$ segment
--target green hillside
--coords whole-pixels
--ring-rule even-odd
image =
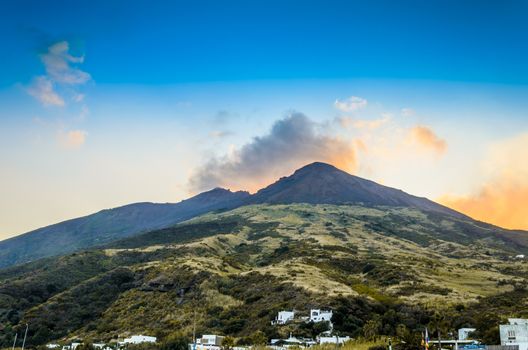
[[[55,340],[74,338],[109,341],[133,333],[154,334],[163,339],[175,333],[190,334],[194,322],[198,333],[220,333],[237,337],[243,342],[260,330],[270,339],[293,332],[310,336],[322,332],[321,325],[297,323],[279,327],[271,326],[270,322],[281,309],[295,309],[307,315],[309,308],[332,308],[334,328],[342,334],[361,336],[368,326],[380,334],[396,336],[398,327],[412,332],[427,324],[438,324],[438,312],[443,316],[442,329],[446,332],[462,326],[476,326],[482,339],[493,339],[499,319],[510,315],[523,316],[518,307],[528,301],[528,293],[525,288],[528,269],[525,263],[512,257],[526,251],[526,233],[504,230],[466,218],[408,208],[294,204],[286,205],[262,205],[243,206],[227,212],[206,214],[170,228],[155,231],[115,242],[103,248],[40,261],[0,271],[0,340],[3,347],[10,346],[14,332],[30,323],[29,344],[36,345]]]

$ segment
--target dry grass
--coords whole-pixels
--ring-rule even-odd
[[[348,286],[344,284],[329,279],[321,270],[314,266],[304,264],[298,261],[290,260],[273,265],[254,269],[253,270],[262,273],[268,273],[276,277],[284,278],[289,282],[296,286],[303,288],[314,293],[328,295],[332,296],[340,294],[345,295],[358,295],[358,293]]]
[[[376,340],[368,341],[363,339],[359,339],[353,340],[347,342],[343,345],[338,348],[344,350],[367,350],[374,346],[387,346],[387,339],[381,337]],[[317,345],[311,348],[315,350],[335,350],[336,348],[335,344],[324,344],[322,345]]]

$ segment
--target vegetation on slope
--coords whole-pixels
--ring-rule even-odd
[[[177,333],[189,336],[194,324],[198,333],[218,333],[236,337],[242,344],[263,335],[267,338],[285,336],[292,332],[300,336],[315,336],[325,326],[296,322],[283,326],[273,326],[269,323],[281,309],[295,309],[302,315],[307,315],[309,308],[332,308],[335,331],[355,337],[373,334],[392,336],[417,334],[425,325],[440,328],[444,335],[463,326],[476,326],[482,340],[492,341],[501,318],[511,315],[521,316],[514,306],[526,304],[528,295],[524,288],[528,271],[524,263],[509,259],[516,249],[509,248],[494,227],[481,226],[469,220],[427,213],[412,209],[395,208],[298,204],[294,205],[263,205],[242,207],[228,212],[207,214],[171,228],[155,231],[111,244],[98,250],[89,251],[0,271],[0,320],[3,327],[0,345],[10,346],[15,331],[21,331],[26,322],[30,324],[28,344],[37,345],[51,340],[81,338],[91,341],[109,341],[135,333],[147,333],[169,340]]]

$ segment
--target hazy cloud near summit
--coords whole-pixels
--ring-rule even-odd
[[[302,166],[315,161],[327,162],[345,171],[376,180],[376,175],[385,172],[390,168],[400,168],[403,163],[411,167],[427,162],[433,164],[446,153],[447,142],[438,136],[432,128],[420,125],[416,125],[412,127],[402,126],[400,121],[394,120],[392,114],[384,113],[377,119],[363,119],[346,116],[323,122],[315,122],[302,113],[295,112],[274,123],[270,131],[265,135],[256,137],[240,147],[232,146],[225,155],[210,157],[191,174],[188,184],[189,192],[193,194],[220,186],[234,190],[246,190],[253,192],[268,185],[283,176],[289,175]]]
[[[524,133],[494,144],[491,148],[479,171],[487,176],[487,180],[475,188],[474,192],[464,195],[446,195],[438,199],[440,203],[465,213],[474,218],[496,224],[502,227],[514,229],[528,229],[528,209],[526,205],[528,201],[528,147],[528,133]]]
[[[236,190],[246,189],[244,190],[254,191],[308,163],[315,161],[327,162],[349,171],[353,171],[356,166],[356,154],[353,144],[337,136],[326,133],[322,125],[312,121],[302,113],[295,112],[275,122],[267,135],[256,137],[248,143],[239,148],[232,151],[228,156],[210,158],[203,166],[198,168],[190,178],[189,187],[192,192],[198,192],[220,186]]]

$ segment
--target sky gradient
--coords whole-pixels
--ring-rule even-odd
[[[524,1],[246,1],[148,2],[142,1],[4,1],[0,13],[0,206],[0,240],[55,222],[138,201],[175,202],[216,186],[254,191],[312,161],[326,161],[352,173],[438,201],[481,220],[510,228],[528,229],[528,27],[528,4]]]

